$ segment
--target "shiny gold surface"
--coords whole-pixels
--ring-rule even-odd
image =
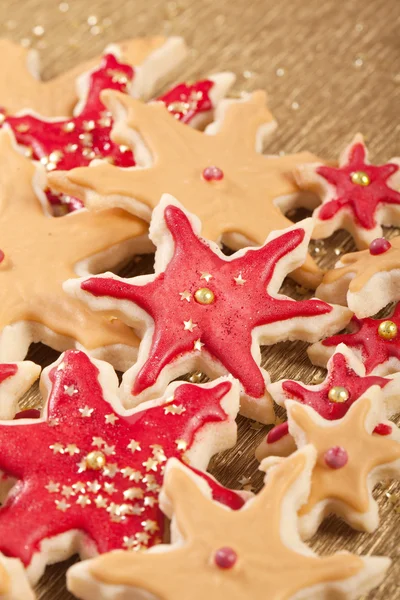
[[[101,51],[107,43],[134,36],[159,33],[183,35],[192,50],[176,81],[223,70],[233,70],[238,76],[236,91],[266,88],[270,97],[270,107],[281,125],[271,138],[268,152],[309,150],[328,159],[335,159],[357,131],[365,133],[373,160],[384,161],[399,153],[400,57],[399,38],[400,0],[302,0],[181,0],[177,2],[162,2],[158,0],[72,0],[60,3],[54,0],[3,0],[0,4],[0,34],[40,49],[44,76],[48,78]],[[400,562],[397,558],[400,520],[400,486],[379,486],[376,493],[381,506],[381,527],[374,535],[358,534],[337,521],[327,521],[313,541],[315,549],[326,554],[342,548],[359,553],[387,554],[393,558],[394,564],[385,582],[368,596],[369,600],[400,600]],[[257,488],[262,479],[253,456],[255,448],[267,430],[240,418],[240,440],[236,449],[221,456],[213,462],[213,472],[225,483],[235,487]],[[307,383],[315,383],[321,371],[311,366],[304,351],[305,344],[278,344],[263,353],[273,380],[284,377],[300,378]],[[66,600],[71,597],[65,590],[64,565],[49,567],[38,587],[39,600]],[[324,267],[333,264],[339,254],[355,248],[348,239],[338,234],[332,240],[314,245],[314,255]],[[55,353],[38,346],[32,351],[31,358],[44,365],[55,359]],[[138,264],[131,273],[143,271],[151,265],[151,260]],[[38,393],[33,389],[28,400],[34,401]]]

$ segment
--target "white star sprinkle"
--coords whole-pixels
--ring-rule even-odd
[[[237,277],[234,277],[234,282],[235,280],[236,285],[244,285],[246,282],[246,280],[242,278],[242,274],[241,271]]]
[[[133,453],[136,451],[141,451],[141,448],[140,443],[132,439],[128,445],[127,444],[127,449],[131,450],[132,454]]]
[[[189,291],[187,290],[183,291],[185,292],[180,292],[179,294],[181,298],[181,300],[186,300],[186,301],[190,302],[191,298],[191,295]]]
[[[110,414],[105,415],[105,418],[106,424],[110,424],[114,425],[118,418],[115,414],[112,413]]]
[[[66,512],[71,506],[71,505],[67,503],[65,499],[61,499],[63,500],[55,500],[55,502],[57,510],[59,510],[63,512]]]
[[[94,412],[94,408],[91,408],[86,405],[82,408],[79,408],[79,412],[80,412],[82,417],[87,417],[85,418],[91,417],[92,413]]]
[[[78,393],[78,391],[74,385],[69,385],[71,386],[64,385],[64,391],[67,395],[71,397],[73,395],[77,393]]]
[[[210,273],[206,272],[201,272],[201,276],[200,279],[203,279],[208,283],[213,276]]]
[[[57,493],[59,492],[60,484],[52,481],[50,481],[48,485],[45,486],[45,489],[50,493]]]
[[[200,339],[197,339],[194,343],[194,350],[201,351],[203,346],[204,346],[204,342],[203,344]]]
[[[198,326],[197,325],[195,322],[194,324],[191,318],[187,321],[183,321],[184,325],[184,330],[189,330],[187,331],[193,332],[193,329]]]

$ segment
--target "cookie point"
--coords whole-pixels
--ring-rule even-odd
[[[233,548],[229,547],[222,547],[215,552],[214,559],[216,566],[222,569],[229,569],[233,567],[236,563],[238,558],[237,554]]]
[[[92,470],[100,470],[104,467],[106,463],[106,459],[104,453],[100,451],[93,451],[86,455],[85,461],[87,469]]]
[[[346,402],[349,398],[349,394],[348,390],[344,387],[340,386],[335,386],[331,388],[330,389],[328,393],[328,398],[331,402],[338,403],[342,403]]]
[[[203,178],[207,181],[219,181],[223,179],[224,175],[223,171],[219,168],[216,166],[209,166],[204,169],[202,173]]]
[[[0,249],[0,263],[3,262],[3,261],[5,257],[5,253]]]
[[[201,288],[196,291],[194,295],[195,299],[198,303],[206,305],[214,302],[215,298],[213,291],[208,288]]]
[[[397,336],[398,330],[397,324],[390,320],[385,320],[380,323],[378,329],[378,334],[382,339],[387,340],[391,340],[395,338]]]
[[[325,452],[324,457],[325,462],[328,467],[332,469],[339,469],[343,467],[347,464],[348,460],[348,455],[345,449],[339,446],[331,448]]]
[[[384,253],[390,249],[391,245],[389,241],[382,237],[381,238],[377,238],[372,241],[369,247],[369,251],[371,255],[378,255]]]
[[[356,171],[352,173],[350,177],[353,184],[361,186],[367,186],[371,184],[370,178],[366,172],[362,171]]]

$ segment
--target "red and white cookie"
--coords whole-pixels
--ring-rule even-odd
[[[29,584],[22,564],[20,560],[6,557],[0,553],[0,600],[35,600],[35,595]]]
[[[301,382],[286,379],[269,384],[267,388],[273,399],[280,406],[285,407],[288,400],[293,400],[305,405],[310,406],[326,420],[337,420],[344,416],[355,401],[367,391],[372,385],[377,385],[382,389],[386,416],[391,417],[400,410],[400,396],[399,392],[400,378],[400,373],[387,377],[366,376],[365,367],[355,354],[342,343],[337,347],[335,352],[329,360],[327,366],[328,372],[324,381],[316,385],[306,385]],[[296,448],[293,438],[289,433],[289,423],[285,422],[273,428],[256,450],[256,455],[259,461],[270,455],[286,456],[292,453]],[[386,435],[391,434],[392,428],[382,423],[375,428],[375,433]]]
[[[138,550],[162,542],[164,521],[158,506],[158,493],[162,483],[165,464],[168,458],[175,457],[200,470],[204,470],[213,454],[233,445],[236,440],[235,417],[238,411],[239,393],[237,383],[227,378],[201,386],[179,382],[171,384],[162,397],[129,411],[123,411],[117,397],[118,383],[116,374],[110,365],[90,358],[83,352],[67,351],[56,363],[45,370],[41,382],[48,395],[41,418],[0,422],[0,469],[8,476],[18,480],[0,510],[0,553],[20,559],[26,568],[31,582],[37,581],[47,564],[63,560],[76,552],[85,557],[121,548]],[[244,503],[242,495],[224,488],[213,479],[203,474],[215,498],[238,510]]]
[[[349,333],[343,333],[329,337],[310,346],[307,351],[311,360],[315,365],[325,367],[330,357],[334,353],[337,346],[342,343],[355,352],[364,365],[366,374],[383,376],[400,371],[400,303],[394,309],[392,315],[382,319],[365,318],[361,320],[354,315],[349,324]]]
[[[72,566],[67,573],[68,589],[81,600],[115,600],[119,599],[140,600],[175,600],[188,597],[192,600],[219,600],[224,597],[236,600],[247,598],[254,600],[288,600],[336,598],[353,600],[381,582],[391,560],[381,557],[361,557],[342,551],[331,556],[319,557],[301,541],[298,533],[296,513],[308,497],[311,473],[316,457],[314,448],[309,446],[270,469],[263,490],[241,510],[236,513],[218,506],[211,498],[206,486],[185,467],[173,459],[168,462],[164,484],[160,497],[162,507],[166,515],[172,519],[172,544],[159,546],[157,550],[139,553],[115,552]]]
[[[373,240],[382,236],[382,225],[393,226],[400,226],[400,191],[400,158],[392,159],[389,163],[379,166],[370,164],[365,144],[362,135],[358,133],[340,156],[338,167],[329,167],[321,163],[300,165],[294,171],[297,183],[303,189],[315,192],[323,202],[313,213],[315,223],[313,238],[318,239],[328,237],[341,228],[349,231],[354,238],[358,248],[366,248]]]
[[[24,361],[13,363],[0,363],[0,420],[13,419],[18,410],[18,401],[30,388],[34,382],[38,379],[41,369],[39,365],[29,361]]]
[[[154,274],[125,279],[109,274],[68,281],[63,288],[88,303],[91,309],[111,311],[139,332],[142,338],[137,363],[123,379],[124,402],[128,406],[157,396],[171,380],[189,371],[198,369],[206,372],[212,377],[229,373],[239,380],[242,390],[241,413],[266,423],[274,421],[272,402],[266,390],[268,375],[260,366],[260,345],[268,345],[287,339],[316,340],[329,331],[340,330],[349,320],[351,313],[346,309],[315,300],[296,301],[278,293],[286,273],[301,265],[305,259],[312,221],[306,220],[285,230],[271,233],[262,248],[246,248],[228,257],[221,252],[217,245],[200,237],[200,224],[197,218],[189,214],[172,196],[165,194],[154,212],[149,234],[157,248]]]
[[[310,494],[306,503],[299,511],[299,527],[302,537],[306,539],[314,535],[323,519],[333,513],[341,517],[353,528],[369,532],[375,531],[379,524],[379,512],[378,505],[371,494],[377,482],[391,478],[400,478],[400,430],[391,422],[386,420],[385,408],[381,389],[377,386],[373,386],[349,408],[348,412],[340,419],[333,421],[325,419],[312,408],[293,401],[287,401],[289,430],[299,448],[311,443],[317,451],[317,461],[312,473]],[[376,427],[381,424],[386,425],[390,432],[386,436],[375,432]]]
[[[373,241],[368,249],[344,255],[336,264],[335,268],[326,272],[321,283],[317,289],[316,294],[320,299],[328,299],[333,302],[348,306],[357,317],[362,318],[372,316],[389,304],[400,300],[400,235],[390,240],[383,238],[378,238]]]

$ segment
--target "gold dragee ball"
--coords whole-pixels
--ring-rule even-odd
[[[398,328],[396,324],[392,321],[388,320],[381,322],[378,328],[378,333],[380,337],[386,340],[390,340],[395,338],[396,337],[398,332]]]
[[[214,302],[215,298],[213,291],[208,288],[201,288],[196,291],[194,295],[195,299],[198,303],[206,305]]]
[[[363,171],[356,171],[351,174],[351,179],[352,183],[357,185],[364,186],[368,186],[370,183],[370,179],[368,175]]]
[[[93,470],[101,470],[105,466],[106,462],[106,458],[102,451],[93,451],[88,453],[85,459],[86,465],[88,469]]]
[[[328,393],[328,397],[331,402],[339,403],[343,403],[347,401],[349,397],[349,393],[347,389],[345,387],[339,386],[335,386],[330,389]]]

